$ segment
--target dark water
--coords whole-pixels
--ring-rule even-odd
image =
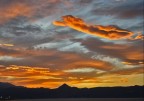
[[[10,100],[13,101],[144,101],[144,98],[72,98],[70,99],[34,99],[20,100]]]

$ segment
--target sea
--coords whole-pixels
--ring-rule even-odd
[[[30,99],[16,100],[9,100],[12,101],[144,101],[144,98],[67,98],[69,99],[65,98],[63,99]]]

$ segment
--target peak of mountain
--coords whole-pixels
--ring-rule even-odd
[[[65,84],[63,84],[56,89],[64,90],[68,90],[77,89],[77,87],[72,87],[67,84],[63,83]]]
[[[57,88],[63,88],[61,89],[66,88],[70,88],[72,87],[68,85],[64,83],[65,84],[63,84]]]

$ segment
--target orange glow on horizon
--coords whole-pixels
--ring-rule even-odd
[[[117,84],[118,87],[117,81],[118,83],[119,81],[121,85],[125,85],[130,84],[131,80],[132,79],[130,75],[121,76],[119,75],[127,74],[135,74],[136,73],[136,69],[135,69],[131,71],[127,70],[119,71],[108,74],[98,77],[93,76],[93,78],[90,73],[86,73],[87,76],[80,75],[74,75],[70,73],[65,73],[61,71],[50,71],[48,68],[38,67],[20,66],[12,65],[8,67],[1,67],[0,70],[0,82],[2,82],[4,78],[6,82],[9,82],[16,85],[24,86],[32,88],[42,87],[49,88],[56,88],[63,84],[64,83],[66,83],[71,86],[75,86],[80,88],[87,87],[89,88],[99,86],[113,86]],[[138,69],[137,73],[135,76],[133,75],[133,77],[135,77],[141,78],[143,73],[142,69]],[[131,85],[136,84],[136,82],[132,82]],[[130,80],[127,79],[128,76]],[[139,80],[141,79],[136,79]],[[115,76],[116,75],[118,76]]]

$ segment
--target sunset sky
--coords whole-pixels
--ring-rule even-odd
[[[143,44],[144,34],[143,29],[144,25],[143,16],[143,0],[0,0],[0,82],[8,82],[16,85],[30,87],[42,87],[55,88],[66,82],[69,86],[75,86],[81,88],[85,87],[92,88],[90,87],[111,86],[123,86],[144,85],[144,63]]]

